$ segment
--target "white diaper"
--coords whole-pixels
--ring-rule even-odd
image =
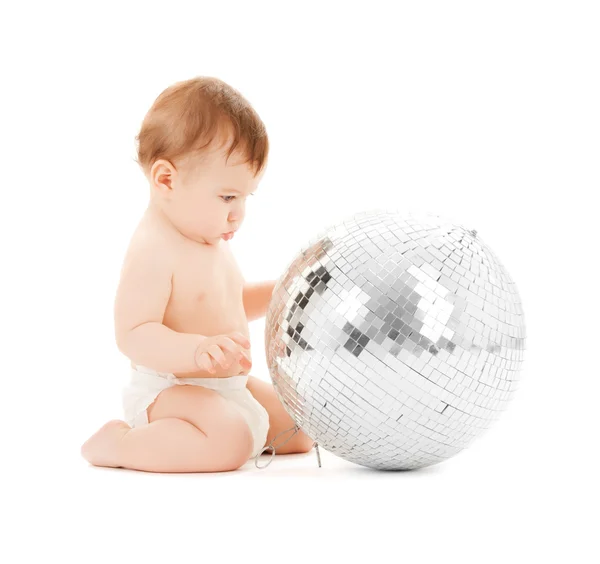
[[[254,446],[251,458],[261,453],[265,444],[269,428],[269,418],[268,413],[265,409],[252,395],[246,386],[248,375],[239,375],[223,378],[177,378],[173,374],[158,372],[138,364],[130,373],[130,382],[123,388],[122,397],[125,421],[133,428],[148,423],[146,408],[152,404],[161,391],[175,385],[199,385],[214,390],[227,399],[231,400],[248,422],[254,441]]]

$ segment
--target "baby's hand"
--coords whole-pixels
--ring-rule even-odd
[[[239,361],[242,366],[249,369],[252,365],[251,362],[245,354],[243,349],[250,349],[250,342],[244,335],[239,332],[234,332],[228,335],[221,335],[206,337],[201,343],[196,352],[195,358],[197,366],[202,369],[212,373],[216,372],[213,364],[218,363],[225,368],[229,367],[233,361]],[[231,353],[227,356],[233,356],[233,360],[226,358],[225,351]]]

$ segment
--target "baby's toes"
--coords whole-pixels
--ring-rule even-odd
[[[91,464],[96,466],[119,467],[118,452],[117,445],[123,437],[131,428],[127,423],[121,420],[111,420],[105,424],[84,443],[81,448],[81,455]]]

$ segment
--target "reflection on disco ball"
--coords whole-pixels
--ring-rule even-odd
[[[434,215],[377,210],[359,213],[321,233],[299,252],[277,283],[265,319],[265,343],[267,362],[276,393],[295,423],[321,447],[349,461],[377,469],[414,469],[439,463],[465,448],[497,419],[516,391],[525,347],[524,317],[517,289],[506,269],[476,233]]]

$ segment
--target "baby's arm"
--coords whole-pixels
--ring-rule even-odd
[[[118,349],[134,363],[147,367],[159,372],[180,373],[196,371],[200,369],[196,363],[195,355],[198,347],[205,336],[195,334],[179,333],[170,329],[162,323],[167,304],[171,294],[173,265],[166,250],[157,249],[147,250],[138,249],[129,251],[124,261],[114,304],[115,335]]]

